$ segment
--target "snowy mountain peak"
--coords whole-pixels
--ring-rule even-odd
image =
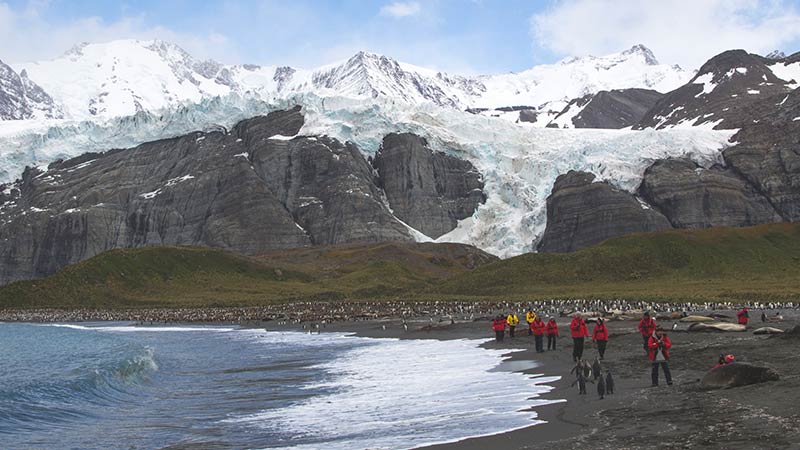
[[[342,62],[308,70],[284,66],[226,65],[212,60],[200,61],[177,45],[161,40],[120,40],[99,44],[80,43],[55,60],[14,65],[18,71],[25,70],[30,78],[42,87],[64,111],[67,118],[82,120],[104,119],[160,109],[183,103],[196,103],[205,98],[235,94],[250,94],[263,98],[277,98],[310,92],[325,97],[375,98],[383,97],[411,105],[430,103],[449,108],[495,108],[523,105],[560,111],[569,100],[603,90],[634,88],[654,89],[665,92],[683,84],[692,75],[675,66],[659,65],[651,51],[641,44],[619,53],[600,57],[569,58],[555,64],[538,66],[520,73],[468,77],[414,66],[383,55],[361,51]],[[552,102],[563,102],[556,105],[544,106]]]
[[[786,54],[783,52],[779,50],[774,50],[766,55],[765,54],[765,58],[772,60],[778,60],[786,58]]]
[[[59,118],[63,116],[61,111],[54,103],[52,98],[39,86],[30,79],[25,69],[18,73],[0,60],[0,120],[13,120]]]
[[[642,44],[638,44],[633,46],[629,49],[622,52],[622,55],[641,55],[645,60],[648,65],[659,65],[658,61],[651,50]]]

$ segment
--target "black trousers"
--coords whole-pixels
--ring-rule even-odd
[[[550,350],[555,350],[556,348],[556,336],[557,335],[553,334],[552,335],[548,335],[548,340],[547,349]]]
[[[573,360],[577,360],[582,358],[584,347],[584,340],[583,336],[578,338],[573,338]]]
[[[511,338],[515,337],[515,326],[509,326],[509,335]]]
[[[535,342],[535,346],[536,352],[540,352],[544,351],[543,346],[543,335],[536,335],[534,336]]]
[[[597,340],[599,341],[596,341],[598,352],[601,360],[604,358],[604,354],[606,349],[607,341],[601,340]]]
[[[500,330],[502,331],[496,331],[496,341],[501,342],[503,341],[504,335],[504,330]]]
[[[660,365],[664,373],[665,378],[668,385],[672,385],[672,380],[670,370],[667,361],[662,361],[658,362],[652,362],[652,372],[651,376],[652,378],[652,383],[654,386],[658,385],[658,378],[659,380],[658,369],[659,365]]]
[[[530,336],[534,333],[532,333],[531,324],[532,323],[528,322],[528,336]]]
[[[643,347],[646,352],[648,351],[648,345],[650,337],[650,335],[643,335]]]

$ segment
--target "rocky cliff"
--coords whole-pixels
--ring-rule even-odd
[[[406,223],[430,237],[436,238],[454,229],[458,221],[472,215],[476,208],[485,201],[482,178],[479,172],[467,161],[439,152],[433,152],[423,138],[409,133],[387,135],[373,162],[379,176],[379,183],[395,215]]]
[[[631,194],[616,188],[605,182],[596,182],[593,174],[583,172],[571,171],[558,177],[551,193],[547,200],[547,227],[537,250],[544,252],[570,252],[599,243],[609,238],[637,232],[657,231],[671,228],[669,221],[661,214],[641,202]]]
[[[551,123],[560,127],[619,129],[636,125],[664,94],[653,90],[632,88],[608,91],[602,91],[573,100],[555,117]]]
[[[196,245],[222,248],[246,254],[257,254],[267,250],[349,242],[411,241],[413,232],[395,217],[385,202],[373,168],[355,146],[322,136],[296,136],[304,122],[299,107],[243,121],[229,131],[201,132],[144,144],[135,148],[88,155],[51,164],[46,172],[29,168],[14,185],[0,186],[0,283],[48,275],[65,266],[113,248],[171,245],[176,246]],[[480,188],[479,177],[468,164],[414,145],[397,148],[391,142],[423,143],[420,138],[410,135],[388,138],[387,150],[397,161],[382,157],[380,166],[393,199],[399,198],[395,186],[401,185],[390,174],[408,172],[431,177],[409,187],[418,208],[440,204],[441,212],[437,216],[416,213],[411,205],[395,203],[405,218],[430,230],[444,231],[453,219],[470,214],[483,194],[471,190]]]
[[[705,170],[692,161],[683,159],[668,159],[656,162],[646,170],[639,191],[642,199],[666,216],[674,228],[689,229],[697,229],[715,226],[750,226],[764,223],[777,222],[782,220],[767,199],[761,195],[755,188],[729,168],[715,166]]]

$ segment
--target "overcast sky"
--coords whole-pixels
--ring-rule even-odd
[[[554,62],[566,56],[601,55],[622,50],[639,43],[649,46],[660,61],[694,69],[718,52],[735,47],[762,54],[778,48],[789,54],[800,50],[800,0],[413,0],[407,1],[347,0],[244,0],[212,1],[188,0],[99,1],[81,0],[0,0],[0,59],[15,62],[54,58],[79,41],[99,42],[127,38],[159,38],[177,43],[199,58],[211,58],[227,63],[281,64],[308,68],[345,59],[361,49],[384,54],[408,63],[459,73],[495,73],[523,70],[537,64]]]

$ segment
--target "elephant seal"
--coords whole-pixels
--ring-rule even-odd
[[[699,323],[708,322],[713,322],[716,320],[713,318],[705,316],[693,315],[689,315],[689,316],[681,318],[680,321],[683,322]]]
[[[711,324],[707,323],[693,323],[688,327],[688,331],[694,332],[705,331],[724,331],[741,332],[746,331],[746,326],[744,325],[728,323],[715,323]]]
[[[701,379],[701,388],[708,389],[724,389],[771,381],[775,381],[779,379],[778,373],[769,368],[743,363],[734,362],[711,370]]]
[[[784,333],[784,331],[780,329],[772,327],[762,327],[753,331],[754,336],[755,335],[774,334],[780,334]]]
[[[657,321],[664,321],[677,320],[682,318],[683,317],[683,313],[681,312],[677,312],[676,310],[676,312],[660,314],[657,315],[656,318]]]

